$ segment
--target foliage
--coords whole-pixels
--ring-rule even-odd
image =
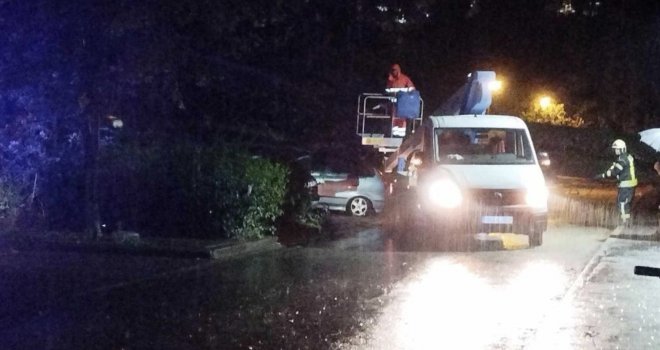
[[[308,187],[312,181],[316,181],[311,176],[309,170],[297,163],[289,164],[289,181],[287,185],[287,190],[283,207],[284,211],[283,219],[287,220],[313,228],[320,229],[323,218],[322,212],[314,208],[312,204],[313,200]]]
[[[564,109],[564,104],[552,103],[546,107],[542,107],[537,104],[533,104],[530,108],[522,112],[522,118],[529,122],[548,124],[558,126],[581,127],[584,125],[584,120],[579,116],[568,117]]]
[[[195,208],[204,213],[208,213],[208,218],[201,222],[208,222],[210,227],[214,228],[216,235],[221,234],[227,237],[243,239],[259,239],[265,234],[275,234],[275,221],[283,212],[282,208],[288,176],[288,171],[284,166],[263,158],[251,156],[231,149],[211,150],[197,150],[193,175],[195,179],[187,200],[198,202]]]
[[[5,178],[0,180],[0,233],[5,233],[13,230],[18,214],[19,207],[22,203],[22,199],[16,187]]]
[[[101,195],[102,216],[105,223],[115,229],[121,229],[125,227],[157,235],[182,235],[190,237],[226,237],[242,239],[256,239],[275,232],[274,222],[283,212],[283,204],[288,177],[288,171],[285,166],[264,158],[255,157],[231,147],[219,146],[200,146],[188,141],[179,140],[165,152],[168,143],[136,144],[124,142],[105,149],[102,153],[100,180],[106,185]]]
[[[638,175],[642,179],[658,176],[651,170],[657,154],[649,146],[641,142],[638,134],[617,133],[607,128],[576,128],[564,126],[557,126],[535,123],[528,123],[536,150],[549,152],[554,173],[561,175],[583,177],[591,177],[606,170],[615,158],[611,145],[614,140],[619,138],[624,140],[627,144],[628,152],[634,156]]]
[[[18,224],[27,224],[39,222],[45,215],[45,209],[42,202],[45,197],[44,185],[49,177],[48,171],[51,166],[58,161],[57,153],[48,150],[53,138],[53,124],[48,122],[47,118],[50,111],[46,106],[43,99],[35,96],[35,88],[29,88],[7,90],[4,95],[0,95],[0,164],[2,164],[3,208],[4,213],[13,217],[10,221],[14,223],[17,216],[22,218]]]
[[[247,239],[261,238],[263,234],[275,234],[275,229],[274,222],[283,213],[282,206],[285,195],[288,171],[285,167],[281,165],[262,158],[249,158],[245,163],[245,171],[244,184],[247,184],[247,191],[242,218],[242,224],[237,227],[225,227],[225,232],[230,232],[232,236]]]

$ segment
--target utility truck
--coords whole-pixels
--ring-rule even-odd
[[[543,234],[547,228],[548,192],[529,131],[524,121],[514,116],[487,114],[492,99],[490,86],[496,82],[495,72],[477,71],[468,75],[467,83],[462,87],[445,103],[428,117],[418,117],[423,121],[404,138],[395,150],[387,153],[384,163],[384,171],[398,174],[398,180],[389,199],[394,210],[388,213],[398,230],[406,235],[415,235],[433,228],[432,234],[446,236],[500,232],[510,232],[528,235],[530,246],[540,246],[543,241]]]

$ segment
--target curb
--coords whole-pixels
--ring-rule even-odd
[[[571,302],[575,299],[582,288],[587,284],[593,273],[601,262],[603,258],[607,256],[610,243],[614,237],[611,235],[617,232],[618,227],[610,231],[609,236],[600,245],[592,256],[573,281],[563,293],[561,297],[558,301],[557,308],[552,311],[547,312],[542,318],[533,334],[527,340],[527,345],[523,348],[538,349],[553,349],[557,346],[548,346],[548,342],[552,341],[557,333],[561,328],[561,323],[557,324],[557,314],[561,315],[561,310],[569,307]]]
[[[650,226],[639,226],[631,228],[626,228],[622,226],[618,226],[611,230],[606,240],[602,242],[602,243],[596,252],[582,270],[573,283],[566,292],[563,299],[574,297],[578,289],[584,286],[591,276],[591,275],[603,258],[607,256],[610,245],[613,242],[612,239],[639,240],[653,241],[658,240],[658,236],[656,232],[656,227]]]
[[[8,246],[20,251],[52,251],[128,255],[185,258],[209,259],[216,260],[232,258],[237,256],[271,251],[282,247],[275,237],[268,237],[260,240],[247,242],[239,241],[229,241],[215,242],[197,247],[170,246],[166,247],[154,245],[149,245],[150,241],[146,240],[136,244],[125,244],[110,242],[61,242],[55,241],[21,240],[5,241]]]
[[[283,247],[278,241],[276,237],[268,237],[257,241],[245,242],[241,242],[233,244],[215,245],[211,245],[207,247],[208,258],[217,260],[220,259],[230,258],[242,255],[262,253],[279,249]]]
[[[648,241],[660,241],[660,233],[659,235],[656,226],[636,226],[631,228],[627,228],[619,226],[614,229],[610,233],[609,237],[613,238],[633,240]]]

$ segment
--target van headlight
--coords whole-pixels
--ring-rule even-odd
[[[429,187],[429,193],[428,193],[430,201],[434,204],[444,208],[456,208],[462,203],[463,197],[460,189],[456,183],[448,179],[440,179],[440,180],[433,181]]]
[[[527,189],[526,198],[526,203],[530,206],[536,208],[546,208],[549,195],[548,188],[544,185],[536,185],[538,186],[533,186]]]

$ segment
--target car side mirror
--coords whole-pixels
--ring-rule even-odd
[[[551,161],[550,157],[548,153],[544,151],[541,151],[537,153],[537,157],[540,165],[543,167],[550,167],[551,163]]]

